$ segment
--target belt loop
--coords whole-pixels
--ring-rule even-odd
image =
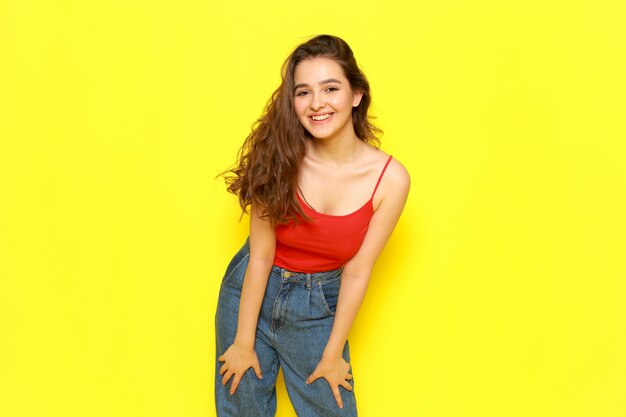
[[[311,275],[312,274],[308,273],[306,275],[306,281],[307,289],[311,289]]]

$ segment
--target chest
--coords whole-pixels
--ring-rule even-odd
[[[339,216],[350,214],[363,207],[371,198],[376,180],[376,172],[372,169],[347,170],[317,169],[308,167],[301,170],[298,183],[300,196],[304,203],[308,205],[318,213]]]

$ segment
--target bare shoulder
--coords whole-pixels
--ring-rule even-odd
[[[392,202],[395,205],[403,207],[408,197],[410,186],[410,174],[404,165],[394,156],[390,160],[381,181],[374,200],[374,205],[377,209],[384,201]],[[383,165],[389,158],[389,154],[379,150],[378,158],[384,159]]]
[[[407,200],[410,187],[410,176],[408,171],[404,165],[394,157],[392,158],[382,179],[380,185],[382,201],[388,201],[397,206],[401,211]]]
[[[397,186],[400,186],[408,188],[410,185],[410,176],[408,171],[404,165],[397,159],[394,156],[389,163],[385,176],[388,176],[388,180]]]
[[[394,156],[390,160],[380,184],[381,189],[386,195],[389,189],[397,192],[401,194],[407,194],[410,187],[410,176],[408,171],[404,165]],[[379,153],[378,158],[386,163],[390,155],[383,151],[378,150]]]

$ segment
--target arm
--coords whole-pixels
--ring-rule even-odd
[[[372,270],[379,256],[392,233],[398,221],[406,202],[410,185],[410,180],[405,168],[398,164],[400,169],[395,169],[385,179],[389,180],[384,189],[381,203],[372,217],[369,228],[363,243],[356,255],[347,262],[344,268],[337,306],[336,315],[330,337],[323,356],[340,357],[350,329],[365,296]]]
[[[398,221],[406,202],[410,185],[409,175],[405,168],[398,162],[394,160],[395,164],[389,166],[387,172],[378,190],[381,194],[381,201],[372,218],[366,235],[361,247],[355,256],[348,261],[344,267],[334,322],[332,330],[321,360],[313,374],[306,381],[310,383],[323,376],[329,383],[340,408],[342,408],[342,403],[338,388],[339,384],[350,391],[352,387],[345,381],[351,379],[351,375],[347,374],[349,366],[342,358],[342,352],[349,332],[365,296],[372,270],[376,261],[383,249]]]
[[[276,241],[274,231],[269,220],[261,218],[255,207],[251,207],[250,230],[250,256],[243,283],[239,307],[237,331],[234,342],[218,359],[224,363],[220,370],[220,375],[223,375],[222,384],[226,385],[230,378],[234,375],[230,393],[234,394],[243,375],[252,366],[258,378],[262,377],[259,363],[254,348],[258,319],[264,295],[274,259]]]
[[[276,241],[274,230],[268,219],[261,219],[253,206],[251,210],[250,229],[250,257],[242,289],[238,319],[238,324],[235,343],[253,349],[256,334],[256,330],[259,314],[271,269],[274,261]]]

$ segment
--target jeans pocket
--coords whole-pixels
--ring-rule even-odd
[[[238,270],[242,267],[247,267],[247,261],[249,256],[249,252],[240,251],[233,257],[227,268],[221,283],[220,287],[222,287],[230,281],[232,277],[237,275]],[[245,270],[244,272],[241,276],[245,274]]]
[[[341,281],[340,277],[336,277],[338,278],[331,281],[323,282],[319,280],[317,285],[319,292],[320,299],[322,305],[328,314],[334,316],[335,314],[337,304],[340,285]]]

